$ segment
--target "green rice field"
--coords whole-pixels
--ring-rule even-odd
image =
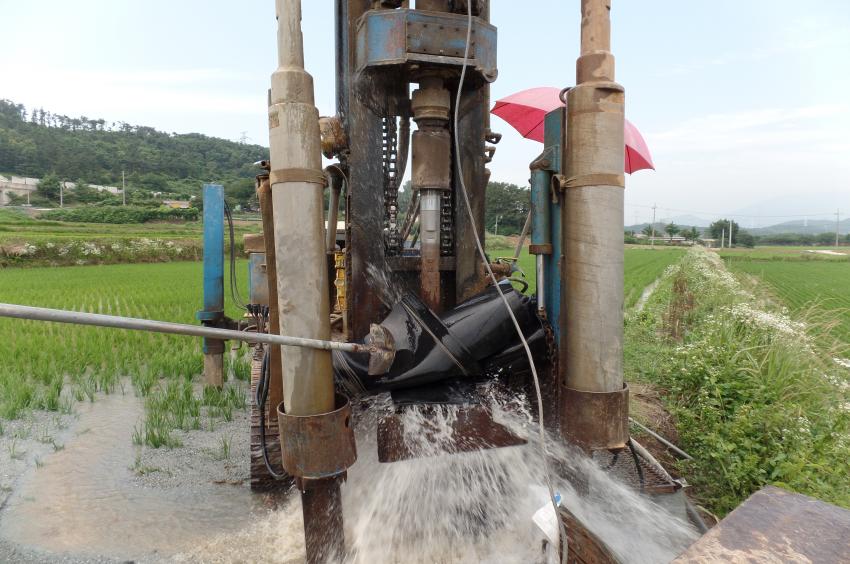
[[[170,430],[203,425],[202,410],[227,419],[232,409],[245,403],[244,389],[231,385],[222,392],[199,389],[202,361],[201,340],[186,337],[0,318],[0,359],[0,419],[19,418],[31,410],[70,411],[76,401],[93,401],[98,392],[136,393],[146,399],[146,420],[138,430],[137,441],[153,446],[174,445]],[[202,299],[202,262],[174,262],[153,264],[126,264],[0,269],[0,302],[118,315],[193,324]],[[626,254],[627,307],[633,305],[645,287],[661,275],[666,267],[680,258],[682,250],[627,249]],[[534,288],[534,258],[524,252],[519,261],[529,278],[531,292]],[[231,362],[235,380],[247,378],[247,362],[241,359]],[[245,273],[246,261],[239,261],[237,272]],[[509,256],[513,253],[496,251],[491,256]],[[239,315],[231,304],[230,317]],[[242,288],[246,278],[240,274]]]
[[[206,391],[198,397],[193,383],[202,370],[201,340],[179,336],[0,318],[0,410],[0,419],[18,418],[31,409],[69,411],[75,401],[93,400],[97,392],[112,392],[129,382],[133,391],[146,398],[148,420],[140,430],[139,441],[156,446],[173,443],[168,432],[172,428],[191,428],[201,425],[200,411],[202,407],[212,407],[216,414],[228,419],[232,407],[245,404],[244,396],[231,387],[222,392]],[[202,307],[202,264],[198,262],[15,269],[0,269],[0,301],[4,302],[195,324],[195,312]],[[247,376],[245,361],[237,361],[232,372],[241,379]],[[246,263],[240,260],[239,271],[244,272]]]
[[[645,289],[650,285],[664,272],[667,267],[681,259],[685,253],[684,249],[670,248],[634,248],[626,247],[625,252],[625,309],[633,308]],[[529,292],[533,293],[536,287],[535,257],[524,250],[519,259],[518,265],[525,275],[525,279],[529,284]],[[500,257],[512,257],[515,250],[507,249],[499,249],[488,252],[492,261]]]
[[[813,259],[808,256],[812,253],[776,253],[771,256],[767,250],[758,250],[750,257],[744,253],[724,253],[724,258],[732,271],[757,276],[795,313],[809,314],[817,321],[819,313],[825,313],[835,326],[830,333],[845,344],[850,344],[850,254],[843,257],[832,255],[815,255],[823,258]]]

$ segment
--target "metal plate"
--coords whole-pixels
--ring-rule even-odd
[[[446,454],[521,445],[527,442],[512,433],[505,427],[495,422],[487,408],[479,404],[461,407],[452,426],[453,445],[448,450]],[[391,413],[381,418],[378,423],[377,435],[378,439],[378,456],[380,462],[394,462],[421,457],[422,453],[416,452],[404,441],[404,426],[402,417],[397,413]]]
[[[467,16],[459,14],[425,12],[406,9],[392,10],[375,10],[367,12],[357,24],[356,51],[356,66],[359,73],[367,68],[387,65],[430,64],[453,66],[462,66],[466,42]],[[497,32],[495,27],[479,18],[474,18],[470,59],[470,78],[480,77],[489,82],[495,80],[498,72],[496,66]]]
[[[850,512],[833,505],[805,496],[792,493],[770,485],[754,494],[693,545],[674,562],[681,563],[731,563],[758,562],[789,563],[810,562],[824,564],[850,562]]]

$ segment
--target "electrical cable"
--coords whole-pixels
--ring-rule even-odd
[[[260,373],[255,394],[255,399],[259,412],[261,445],[264,463],[269,473],[274,480],[283,480],[289,478],[288,473],[278,473],[273,469],[269,458],[266,437],[265,405],[268,397],[270,374],[270,351],[267,347],[263,356]]]
[[[229,229],[230,265],[230,287],[231,297],[235,305],[241,309],[247,311],[247,305],[240,295],[237,282],[236,271],[235,242],[234,228],[232,214],[229,207],[225,199],[224,204],[224,209],[225,217],[227,221]]]
[[[463,175],[459,134],[459,117],[461,97],[469,61],[473,23],[472,0],[467,1],[467,30],[463,63],[456,96],[454,111],[453,128],[455,155],[459,183],[479,256],[483,261],[488,274],[499,294],[525,350],[530,366],[536,395],[538,411],[538,431],[546,484],[556,520],[558,524],[561,558],[562,564],[566,564],[568,557],[567,533],[560,516],[551,477],[550,467],[546,449],[546,433],[543,417],[543,402],[539,379],[532,352],[513,311],[490,265],[482,245]]]

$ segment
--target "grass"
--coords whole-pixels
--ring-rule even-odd
[[[772,247],[757,247],[753,249],[739,248],[717,250],[718,254],[727,261],[735,261],[739,260],[750,261],[774,261],[778,260],[799,261],[845,261],[850,262],[850,249],[846,247],[819,247],[815,248],[802,246],[776,246]],[[825,254],[820,251],[832,251],[841,255]]]
[[[676,262],[684,256],[685,250],[676,248],[659,248],[655,249],[626,247],[624,251],[625,295],[625,308],[631,308],[636,304],[645,288],[651,284],[664,272],[667,267]],[[536,286],[536,278],[535,257],[529,254],[525,248],[519,258],[517,265],[525,275],[525,279],[529,284],[528,294],[534,293]],[[513,257],[514,249],[503,248],[488,251],[491,260]],[[516,274],[517,279],[522,277]]]
[[[850,345],[850,258],[844,260],[840,259],[814,260],[802,257],[791,260],[786,257],[765,255],[762,251],[751,256],[746,254],[727,255],[724,257],[733,271],[755,276],[762,280],[777,297],[795,313],[815,312],[829,316],[834,323],[831,333],[837,339],[846,344]]]
[[[202,370],[201,340],[187,337],[80,326],[12,320],[0,318],[0,359],[0,418],[15,419],[34,409],[63,411],[68,394],[79,401],[93,401],[98,392],[114,392],[123,379],[129,379],[145,401],[147,418],[137,432],[137,440],[151,446],[175,446],[178,442],[171,430],[198,428],[201,416],[229,420],[234,410],[245,406],[243,384],[222,391],[195,393],[195,385]],[[195,313],[201,307],[202,287],[202,264],[190,262],[19,269],[0,269],[0,301],[5,302],[196,324]],[[247,371],[245,360],[227,363],[235,380],[244,380]],[[238,261],[239,272],[244,272],[246,261]]]
[[[627,317],[625,366],[627,380],[647,383],[661,391],[665,405],[675,419],[681,447],[696,459],[679,464],[678,471],[694,486],[693,493],[704,506],[723,516],[764,484],[773,484],[850,508],[850,410],[850,373],[832,360],[836,349],[818,342],[816,324],[804,316],[789,317],[763,297],[759,286],[748,287],[730,273],[713,252],[692,251],[664,280],[643,311]]]

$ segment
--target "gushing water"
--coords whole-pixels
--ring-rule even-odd
[[[531,521],[534,513],[548,502],[541,454],[532,419],[522,400],[489,395],[489,404],[497,421],[528,441],[527,445],[464,453],[453,453],[452,424],[459,406],[411,407],[403,413],[406,446],[421,457],[391,464],[378,463],[375,427],[380,413],[391,406],[387,394],[370,399],[358,406],[356,421],[358,461],[350,470],[343,494],[347,554],[343,564],[406,563],[544,563],[556,561],[542,531]],[[582,476],[583,486],[579,491],[564,479],[554,478],[565,504],[622,562],[669,562],[698,537],[690,525],[610,477],[593,462],[553,438],[546,445],[549,457],[565,474]],[[282,562],[302,562],[303,554],[300,508],[297,500],[259,526],[250,543],[222,539],[190,556],[189,560],[229,562],[265,559]]]

